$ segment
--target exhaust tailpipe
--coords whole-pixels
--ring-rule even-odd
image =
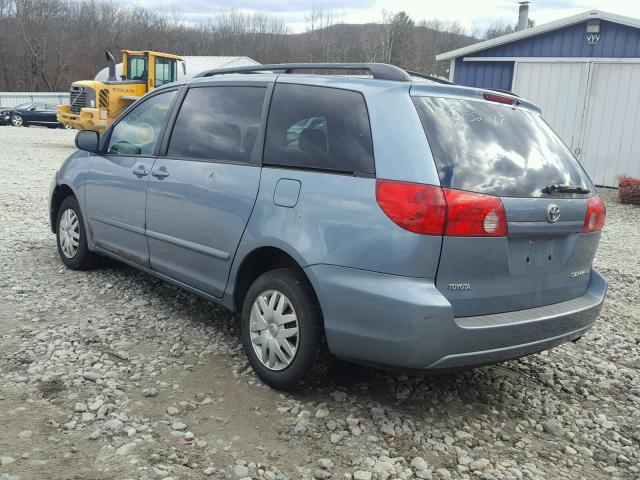
[[[108,81],[117,81],[116,74],[116,63],[115,59],[112,54],[108,51],[106,51],[106,58],[109,63],[108,77]]]

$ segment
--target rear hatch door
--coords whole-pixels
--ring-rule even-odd
[[[413,99],[424,127],[443,188],[499,197],[504,207],[509,232],[502,236],[444,236],[436,281],[437,287],[451,302],[456,317],[480,315],[512,311],[547,305],[575,298],[583,294],[588,287],[591,266],[599,239],[599,233],[582,233],[589,198],[595,194],[595,189],[581,167],[561,140],[535,111],[518,106],[488,101],[483,98],[449,98],[414,95]],[[554,190],[551,185],[579,187],[580,193]]]

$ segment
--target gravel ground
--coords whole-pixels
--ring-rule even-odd
[[[324,386],[292,395],[279,393],[262,385],[250,370],[241,349],[235,318],[221,308],[113,261],[101,269],[84,273],[67,270],[59,260],[47,218],[48,187],[54,171],[72,150],[74,132],[31,128],[0,127],[0,256],[0,480],[61,479],[349,479],[362,480],[478,478],[487,479],[640,478],[640,208],[615,204],[613,191],[603,191],[609,210],[596,265],[610,280],[610,292],[598,323],[580,342],[497,366],[438,376],[395,375],[339,362]]]

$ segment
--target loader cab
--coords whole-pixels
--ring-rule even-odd
[[[174,55],[166,54],[150,51],[129,51],[123,50],[122,55],[123,71],[122,80],[127,81],[138,82],[146,84],[147,91],[166,84],[177,81],[178,77],[178,61],[182,61],[181,57]]]

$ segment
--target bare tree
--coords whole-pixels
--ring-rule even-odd
[[[379,22],[364,24],[345,24],[340,12],[313,8],[306,15],[306,30],[301,33],[293,33],[281,18],[263,13],[249,13],[233,9],[215,12],[201,20],[188,19],[177,9],[164,14],[141,8],[127,6],[111,0],[0,0],[0,90],[66,90],[72,81],[91,78],[105,66],[104,51],[109,50],[117,56],[120,49],[153,50],[184,55],[211,55],[248,56],[262,63],[298,62],[391,62],[406,68],[441,74],[446,71],[447,65],[435,62],[435,54],[476,42],[460,24],[443,22],[436,20],[416,22],[403,12],[383,11]]]
[[[491,23],[484,33],[484,39],[490,39],[505,35],[517,31],[518,24],[510,24],[503,22],[499,21]],[[535,20],[532,19],[528,19],[527,29],[535,26]]]

